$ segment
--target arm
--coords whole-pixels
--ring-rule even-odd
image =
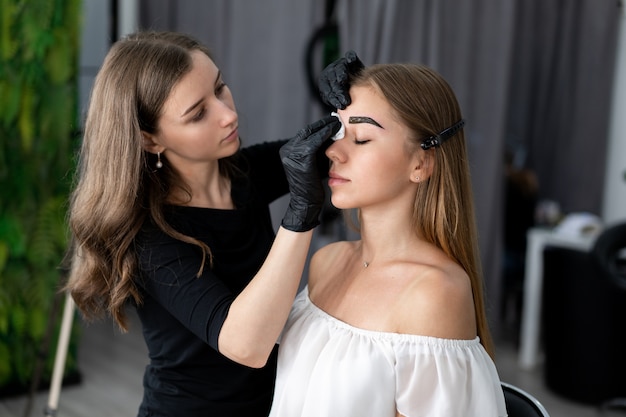
[[[280,227],[269,253],[251,281],[245,284],[240,293],[230,280],[244,280],[243,276],[229,276],[220,278],[215,271],[206,265],[201,276],[197,276],[201,260],[198,248],[190,244],[183,243],[159,231],[142,236],[139,251],[144,278],[140,282],[143,289],[162,309],[154,309],[151,302],[145,299],[146,308],[150,309],[145,314],[164,331],[183,326],[214,349],[233,360],[246,366],[259,367],[264,365],[285,323],[300,281],[313,231],[295,232]],[[239,256],[246,256],[243,249]]]
[[[233,302],[219,334],[219,351],[230,359],[251,367],[260,367],[265,364],[286,321],[301,278],[312,237],[312,229],[319,224],[319,217],[324,199],[324,190],[317,168],[317,152],[341,126],[338,120],[331,115],[302,129],[297,135],[281,148],[280,153],[290,190],[290,202],[269,254],[266,260],[255,277]]]
[[[312,237],[312,230],[304,232],[294,232],[286,229],[281,226],[278,231],[274,243],[266,260],[256,276],[231,304],[230,309],[219,336],[219,351],[234,361],[252,367],[260,367],[264,366],[286,321],[298,288]]]

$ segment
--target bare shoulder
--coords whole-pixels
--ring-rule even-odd
[[[469,278],[465,271],[457,264],[451,261],[438,265],[420,265],[414,268],[415,276],[406,288],[394,309],[394,321],[398,327],[398,332],[453,339],[473,339],[476,335],[476,325],[472,290]]]

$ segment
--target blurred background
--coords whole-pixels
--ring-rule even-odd
[[[602,353],[601,346],[625,346],[624,318],[614,310],[595,320],[612,322],[608,333],[589,336],[580,357],[571,356],[565,364],[556,363],[559,349],[568,349],[567,334],[559,334],[560,345],[545,336],[546,316],[558,312],[598,310],[606,298],[589,305],[590,291],[567,296],[562,287],[574,285],[571,274],[594,278],[604,272],[570,269],[543,258],[546,249],[568,247],[576,259],[596,252],[597,237],[626,221],[626,13],[620,0],[105,0],[1,0],[0,13],[0,416],[41,415],[46,400],[65,297],[56,291],[64,273],[59,267],[67,241],[64,217],[76,150],[92,82],[111,43],[136,29],[176,30],[192,34],[209,46],[235,97],[244,145],[292,136],[303,126],[329,112],[319,101],[314,80],[325,65],[352,48],[364,63],[407,62],[427,64],[441,73],[455,89],[465,116],[490,323],[498,345],[497,362],[502,379],[521,385],[544,402],[552,416],[596,416],[609,399],[626,396],[625,384],[605,372],[607,362],[617,375],[626,375],[625,360]],[[110,322],[86,326],[77,315],[72,330],[59,408],[61,416],[133,416],[140,400],[145,351],[137,322],[128,335],[120,335]],[[329,241],[350,236],[329,206],[322,226],[316,232],[314,248]],[[596,396],[584,397],[585,385],[568,386],[563,380],[609,384]],[[598,321],[578,321],[570,332],[582,335],[599,326]],[[551,265],[550,274],[567,278],[556,290],[543,290],[550,278],[543,269]],[[576,366],[591,359],[605,361],[588,372]],[[287,200],[275,202],[275,222],[280,219]],[[575,315],[564,314],[562,322],[549,322],[561,330]],[[609,290],[610,294],[622,294],[620,284]],[[560,303],[565,297],[574,297],[570,307]],[[564,379],[566,368],[576,373]],[[619,261],[624,253],[614,250]]]

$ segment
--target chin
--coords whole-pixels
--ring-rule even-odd
[[[238,136],[235,140],[229,141],[226,148],[230,155],[227,156],[231,156],[235,154],[241,147],[241,141],[239,137]]]
[[[350,209],[355,208],[355,206],[339,198],[335,198],[331,196],[331,204],[336,208],[342,210]]]

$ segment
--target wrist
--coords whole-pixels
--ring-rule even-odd
[[[288,230],[296,232],[303,232],[311,230],[320,224],[319,218],[321,213],[321,205],[317,204],[309,204],[303,203],[299,204],[292,199],[290,202],[281,222],[282,227]]]

